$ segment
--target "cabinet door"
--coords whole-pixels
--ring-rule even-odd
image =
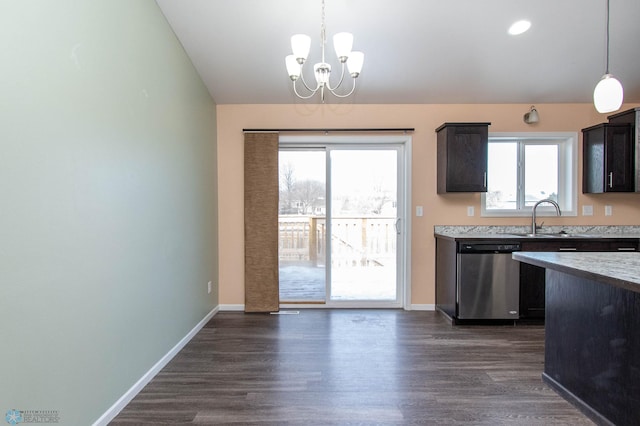
[[[606,167],[607,173],[605,187],[605,192],[632,192],[635,190],[634,185],[634,152],[631,134],[631,128],[628,126],[608,126],[607,130],[605,146],[606,154]]]
[[[523,319],[544,319],[545,307],[545,270],[546,269],[525,263],[521,263],[520,268],[520,317]]]
[[[635,191],[634,174],[634,147],[632,137],[632,127],[628,125],[609,124],[605,123],[583,130],[583,193],[626,192],[631,192]]]
[[[487,192],[488,129],[488,123],[482,123],[475,124],[470,123],[463,125],[447,125],[439,128],[438,135],[438,193],[451,192]]]
[[[605,186],[604,184],[606,171],[605,170],[605,145],[604,126],[598,126],[587,129],[583,129],[583,193],[600,193],[605,192]]]
[[[446,313],[449,317],[453,317],[457,316],[456,307],[457,281],[457,251],[456,242],[451,240],[440,238],[436,238],[436,307],[440,310]]]

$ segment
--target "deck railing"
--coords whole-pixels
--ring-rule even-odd
[[[345,217],[333,218],[331,230],[332,246],[331,260],[333,266],[370,266],[383,265],[391,260],[395,261],[396,251],[396,242],[395,217],[374,217]],[[316,265],[326,265],[326,233],[327,229],[325,216],[286,216],[279,216],[279,260],[284,261],[306,261]]]

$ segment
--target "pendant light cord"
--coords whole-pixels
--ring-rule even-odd
[[[609,10],[610,0],[606,0],[606,67],[605,74],[609,74]]]

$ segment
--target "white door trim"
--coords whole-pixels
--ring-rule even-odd
[[[402,147],[399,157],[398,182],[398,216],[401,220],[403,231],[397,247],[402,251],[398,263],[399,297],[394,303],[370,301],[355,302],[347,301],[332,301],[327,298],[326,304],[280,304],[281,308],[402,308],[406,310],[411,310],[411,228],[412,211],[411,190],[412,136],[408,134],[393,135],[319,135],[315,136],[303,135],[280,135],[279,142],[281,147],[298,148],[328,147],[332,145],[339,145],[340,148],[377,145],[398,145]]]

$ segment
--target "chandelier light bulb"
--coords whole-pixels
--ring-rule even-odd
[[[333,38],[334,46],[336,54],[340,61],[341,62],[345,62],[349,56],[351,52],[353,44],[353,34],[346,32],[342,32],[334,35]]]
[[[621,107],[623,100],[623,88],[620,82],[612,75],[607,73],[602,78],[596,86],[593,95],[594,103],[595,107],[599,113],[607,113],[617,111]]]
[[[299,78],[301,72],[301,68],[300,64],[296,59],[295,55],[288,55],[285,59],[286,66],[289,77],[294,81]]]
[[[296,59],[299,64],[302,64],[307,58],[310,51],[311,39],[310,37],[304,34],[296,34],[291,37],[291,44],[293,55]]]
[[[364,53],[359,51],[352,51],[347,61],[347,65],[350,75],[354,78],[358,77],[363,67],[364,57]]]

